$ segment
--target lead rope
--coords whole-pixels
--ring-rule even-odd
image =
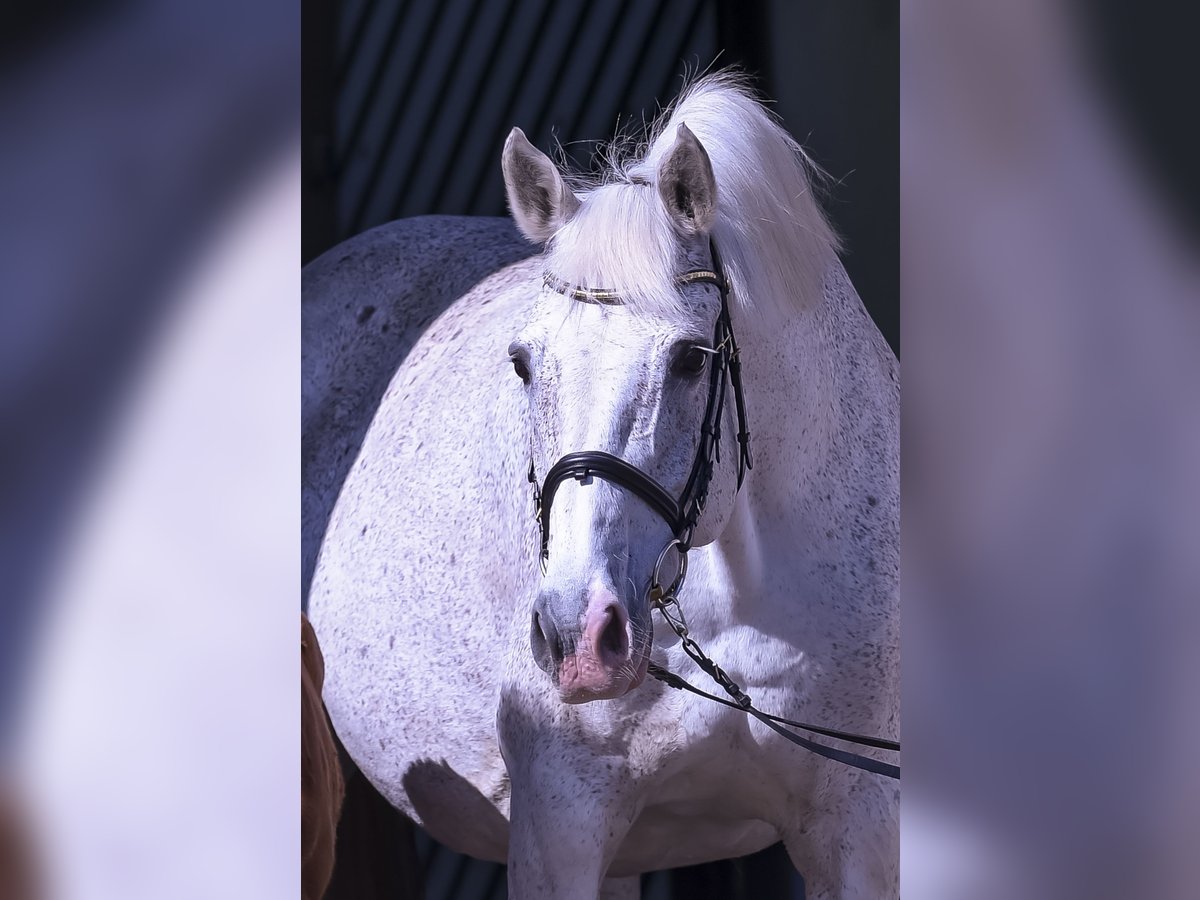
[[[682,587],[687,571],[687,545],[680,539],[674,539],[664,549],[654,567],[647,600],[680,639],[682,650],[733,699],[733,703],[697,688],[680,676],[654,663],[649,664],[648,673],[670,687],[687,691],[745,712],[753,716],[793,743],[821,756],[863,770],[898,780],[901,775],[899,766],[821,744],[783,728],[784,724],[810,732],[864,746],[899,752],[901,745],[897,742],[814,726],[766,713],[753,706],[750,696],[714,661],[706,655],[690,634],[677,594]],[[660,568],[671,547],[679,547],[681,569],[666,589],[660,583]]]

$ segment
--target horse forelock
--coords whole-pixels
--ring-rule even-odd
[[[743,77],[726,72],[706,76],[691,83],[653,125],[650,140],[631,151],[610,150],[607,171],[591,184],[578,179],[574,185],[584,202],[574,218],[561,228],[547,247],[546,266],[557,277],[577,287],[619,290],[630,309],[667,317],[686,316],[690,311],[673,279],[685,265],[678,236],[654,186],[659,165],[675,142],[679,124],[686,124],[708,152],[718,186],[717,218],[713,233],[725,271],[733,285],[733,303],[745,316],[763,319],[786,317],[821,301],[827,271],[840,245],[813,192],[827,178],[749,89]]]

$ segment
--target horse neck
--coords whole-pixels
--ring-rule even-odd
[[[738,508],[719,542],[739,558],[753,558],[747,547],[764,546],[774,538],[787,543],[787,554],[801,565],[806,554],[828,552],[822,545],[832,521],[845,521],[842,512],[873,497],[876,504],[898,502],[898,367],[894,356],[864,308],[839,261],[835,259],[827,271],[823,301],[797,314],[783,327],[751,322],[734,324],[739,331],[755,464]],[[750,566],[744,574],[749,580],[759,577],[763,566]]]

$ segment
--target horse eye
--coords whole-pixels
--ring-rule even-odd
[[[673,368],[676,374],[684,376],[696,376],[702,373],[707,362],[708,354],[703,348],[692,346],[677,358]]]
[[[529,385],[531,378],[531,373],[527,361],[519,355],[514,354],[510,358],[515,372],[524,384]]]

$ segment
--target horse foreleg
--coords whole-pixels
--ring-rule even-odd
[[[784,842],[791,860],[804,878],[807,900],[888,900],[899,897],[899,787],[872,775],[863,775],[854,787],[846,791],[836,810],[806,816],[783,830]]]
[[[595,772],[565,771],[558,765],[545,765],[546,760],[532,760],[520,775],[510,769],[511,786],[510,833],[508,866],[509,894],[516,900],[595,900],[599,897],[614,900],[630,900],[637,897],[637,879],[604,879],[607,865],[628,828],[632,807],[620,791],[613,793],[609,784]]]
[[[508,867],[509,893],[514,900],[597,900],[607,868],[637,812],[635,792],[622,757],[601,755],[573,739],[566,722],[553,723],[553,711],[537,716],[522,715],[515,706],[503,707],[499,721],[501,741],[511,787]],[[605,887],[605,898],[632,898],[630,879],[621,879]]]

